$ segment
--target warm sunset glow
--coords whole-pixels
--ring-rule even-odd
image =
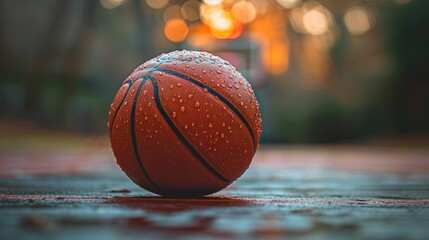
[[[168,39],[173,42],[179,42],[183,41],[187,37],[189,30],[187,25],[186,22],[181,19],[174,18],[169,20],[168,20],[164,28],[164,33],[167,38]]]
[[[289,63],[289,48],[288,41],[272,41],[274,42],[270,42],[267,51],[265,51],[264,55],[264,59],[268,64],[268,69],[271,74],[279,74],[284,72],[288,69]]]
[[[270,10],[273,4],[271,1],[252,0],[251,0],[248,1],[250,2],[255,6],[257,14],[260,15],[264,14]]]
[[[283,21],[286,16],[285,12],[279,9],[275,9],[269,14],[256,18],[249,26],[249,30],[254,41],[257,41],[261,47],[261,59],[264,66],[270,74],[280,74],[288,70],[290,53],[289,44],[289,37],[285,36],[284,31],[287,27],[287,22]]]
[[[198,24],[199,25],[190,28],[190,33],[187,39],[188,43],[192,46],[198,48],[210,48],[213,42],[214,38],[210,33],[206,26],[201,24],[202,25]]]

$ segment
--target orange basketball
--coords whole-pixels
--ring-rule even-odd
[[[120,167],[136,184],[151,192],[166,196],[201,196],[216,192],[224,188],[241,176],[248,167],[258,147],[261,133],[261,117],[258,103],[251,86],[233,66],[224,60],[205,52],[191,51],[176,51],[161,55],[146,62],[134,70],[123,83],[111,105],[108,124],[112,150]]]

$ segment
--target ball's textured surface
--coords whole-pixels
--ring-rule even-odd
[[[177,51],[163,54],[146,62],[134,70],[123,83],[112,103],[108,123],[112,150],[120,167],[135,183],[147,190],[162,195],[201,196],[216,192],[224,188],[241,176],[248,167],[259,145],[261,130],[261,119],[259,106],[251,86],[233,66],[220,58],[205,52],[189,51]]]

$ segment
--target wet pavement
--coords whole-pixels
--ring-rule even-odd
[[[210,239],[429,239],[429,150],[426,146],[416,148],[345,146],[303,147],[265,146],[258,152],[251,167],[241,178],[226,189],[208,197],[196,199],[180,199],[162,198],[145,191],[133,184],[116,166],[105,137],[93,137],[74,135],[58,135],[50,133],[9,135],[5,133],[0,139],[0,239],[9,239]],[[62,142],[55,141],[61,136]]]

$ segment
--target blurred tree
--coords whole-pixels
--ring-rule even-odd
[[[135,48],[141,56],[148,58],[152,57],[156,55],[156,50],[151,44],[147,44],[154,41],[153,36],[153,22],[149,18],[153,15],[143,10],[147,9],[144,5],[142,7],[143,1],[133,1],[132,6],[136,23],[135,36]]]
[[[428,13],[429,9],[429,1],[421,0],[417,0],[409,3],[392,7],[389,12],[389,30],[385,39],[388,50],[393,56],[394,61],[394,67],[392,83],[390,90],[390,97],[387,104],[388,114],[387,122],[390,122],[390,131],[394,133],[415,133],[429,130],[429,83],[428,79],[429,71],[429,17]]]
[[[50,65],[54,59],[60,53],[61,47],[57,45],[61,43],[58,39],[68,16],[67,12],[70,8],[71,0],[57,1],[55,5],[50,13],[48,30],[43,38],[41,43],[34,58],[33,64],[30,69],[24,95],[25,96],[24,105],[24,114],[31,117],[36,116],[40,113],[40,88],[46,83]]]
[[[4,12],[3,5],[3,1],[0,1],[0,86],[2,85],[5,78],[7,66],[7,60],[9,55],[8,50],[6,46],[5,39],[6,35],[4,29],[3,22],[4,24],[4,19],[3,10]],[[0,90],[0,102],[5,102],[5,97],[3,96],[4,92]],[[4,108],[3,104],[0,104],[0,112],[4,111],[3,107]]]
[[[287,72],[270,76],[271,82],[258,90],[264,118],[264,141],[269,142],[334,142],[360,138],[377,134],[429,131],[429,88],[427,79],[429,48],[429,16],[429,1],[414,0],[406,4],[398,4],[391,1],[358,1],[363,5],[377,13],[377,26],[363,35],[351,35],[343,22],[345,9],[357,4],[356,0],[340,1],[320,1],[335,15],[335,34],[337,38],[332,47],[319,45],[326,40],[298,32],[278,30],[274,34],[282,36],[280,41],[287,41],[291,48],[286,51],[267,41],[277,55],[288,54]],[[121,82],[135,66],[154,56],[184,46],[169,41],[163,32],[164,25],[163,14],[169,7],[150,9],[144,1],[136,0],[123,1],[114,8],[107,7],[97,0],[0,1],[0,114],[23,115],[32,120],[38,120],[45,125],[65,127],[72,130],[105,132],[104,124],[110,103]],[[288,26],[285,15],[263,27],[281,24]],[[179,5],[186,1],[170,1],[170,5]],[[190,28],[197,22],[189,22]],[[391,64],[394,60],[395,64],[392,71]]]
[[[94,18],[96,9],[98,5],[98,1],[92,0],[94,1],[85,1],[83,7],[79,24],[78,24],[76,32],[71,40],[71,46],[67,50],[65,57],[64,74],[63,83],[64,96],[60,99],[60,103],[58,115],[58,119],[65,121],[70,100],[72,96],[76,91],[76,89],[82,77],[82,71],[85,65],[87,56],[90,49],[92,34],[94,27],[95,20]]]
[[[79,84],[82,74],[82,69],[85,63],[87,52],[89,51],[91,39],[91,32],[94,26],[94,21],[95,11],[98,5],[98,1],[84,1],[81,7],[80,18],[70,17],[72,8],[75,4],[72,0],[57,1],[55,6],[51,12],[49,19],[48,29],[38,49],[29,73],[28,79],[25,90],[24,110],[24,114],[31,117],[36,116],[40,114],[41,96],[40,96],[42,87],[49,81],[50,70],[59,58],[65,63],[57,78],[62,89],[62,93],[57,100],[57,107],[54,111],[54,123],[64,124],[67,116],[67,111],[71,96],[75,93],[77,85]],[[71,31],[67,28],[69,21],[78,20],[76,25],[71,38],[64,43],[61,38],[65,31]]]

